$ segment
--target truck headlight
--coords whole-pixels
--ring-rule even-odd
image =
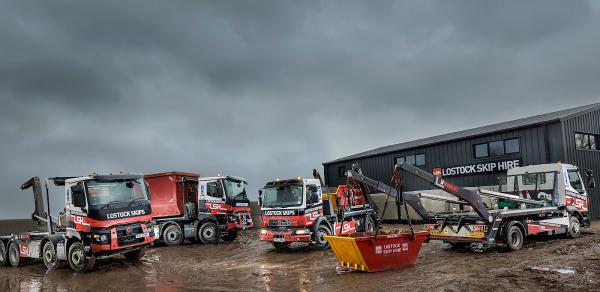
[[[299,229],[301,230],[297,230],[294,232],[298,235],[305,235],[309,234],[310,231],[307,229]]]
[[[265,229],[261,229],[260,233],[262,234],[260,235],[266,235],[267,234],[267,230]]]
[[[108,241],[109,239],[107,235],[103,234],[93,234],[92,236],[93,240],[95,243],[104,244],[108,243]]]

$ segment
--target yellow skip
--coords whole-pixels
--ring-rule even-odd
[[[352,269],[364,271],[368,271],[367,265],[360,251],[357,246],[355,239],[351,237],[333,236],[325,236],[325,237],[336,256],[341,265]]]

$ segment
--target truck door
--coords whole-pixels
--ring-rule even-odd
[[[71,223],[66,225],[72,228],[74,228],[78,231],[90,231],[90,225],[88,221],[88,203],[86,197],[85,187],[83,182],[77,182],[79,183],[69,184],[65,185],[67,200],[67,213],[68,217],[67,220]]]
[[[313,221],[323,214],[322,211],[322,197],[321,188],[314,185],[306,185],[306,199],[305,197],[306,205],[306,210],[305,215],[307,221]]]
[[[225,195],[222,184],[221,184],[220,180],[211,181],[206,183],[206,195],[205,199],[207,203],[207,208],[211,210],[211,213],[215,214],[220,213],[226,213],[226,210],[223,210],[222,206],[225,202]]]
[[[578,170],[574,169],[567,170],[567,175],[569,186],[565,188],[566,190],[566,205],[571,205],[575,207],[580,211],[587,211],[588,203],[587,194],[583,184],[583,180],[582,180]]]

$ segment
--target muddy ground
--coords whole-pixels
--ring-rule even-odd
[[[522,250],[514,252],[490,251],[482,252],[454,249],[440,242],[425,243],[415,267],[378,273],[344,272],[336,269],[336,259],[330,251],[309,251],[302,247],[296,248],[289,252],[277,252],[269,244],[257,241],[256,231],[249,231],[232,243],[213,245],[189,244],[178,247],[152,247],[139,264],[131,264],[120,258],[99,261],[97,270],[89,273],[77,274],[66,269],[49,272],[40,264],[27,266],[22,268],[0,267],[0,291],[26,291],[47,290],[66,291],[141,290],[172,291],[193,289],[211,291],[243,290],[247,291],[393,291],[418,289],[429,291],[478,291],[491,289],[508,291],[523,290],[535,291],[600,290],[600,221],[595,221],[591,229],[586,229],[580,238],[574,240],[555,238],[542,238],[527,241]],[[551,271],[560,268],[564,270]]]

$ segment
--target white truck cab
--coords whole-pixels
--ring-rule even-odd
[[[589,200],[585,182],[578,167],[570,164],[558,163],[518,167],[508,170],[506,178],[500,185],[500,192],[518,195],[523,198],[542,201],[546,201],[546,206],[562,207],[565,206],[569,209],[581,213],[584,219],[584,225],[589,222],[588,213]],[[589,170],[587,174],[588,187],[594,187],[595,183],[592,175]]]

